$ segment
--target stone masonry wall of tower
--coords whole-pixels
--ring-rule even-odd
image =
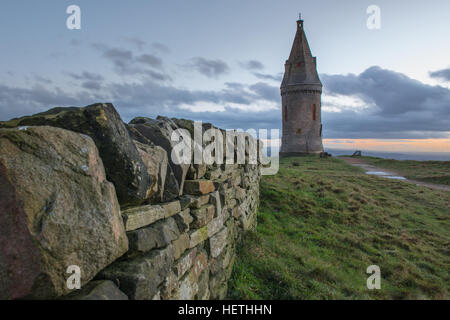
[[[297,20],[297,30],[289,58],[286,62],[285,67],[285,74],[281,85],[282,107],[282,142],[280,154],[282,156],[320,153],[323,152],[322,137],[321,106],[321,101],[322,85],[317,72],[317,65],[316,58],[312,56],[303,27],[303,20]]]

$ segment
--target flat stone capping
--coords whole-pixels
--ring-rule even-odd
[[[180,202],[177,200],[171,202],[160,204],[162,205],[147,205],[136,207],[131,208],[123,211],[122,214],[123,219],[126,232],[138,229],[149,225],[161,219],[170,217],[180,212],[181,210]]]
[[[128,209],[122,212],[122,216],[124,221],[125,230],[130,231],[138,229],[144,227],[153,223],[165,217],[165,212],[164,208],[159,205],[146,205],[144,206],[136,207]]]

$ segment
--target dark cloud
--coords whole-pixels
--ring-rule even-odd
[[[249,87],[252,91],[256,92],[259,96],[265,100],[277,102],[279,102],[281,98],[280,97],[280,89],[276,87],[267,84],[265,83],[259,82],[255,84],[254,84]]]
[[[58,106],[80,106],[87,105],[95,101],[99,101],[102,99],[98,95],[85,91],[81,90],[76,93],[65,91],[57,87],[55,88],[49,88],[40,84],[37,84],[29,88],[12,87],[4,85],[0,85],[0,120],[6,120],[15,117],[32,114],[43,111]]]
[[[239,63],[241,67],[247,70],[255,71],[256,70],[260,70],[264,69],[264,65],[262,62],[255,60],[248,60],[250,61],[241,62]]]
[[[75,75],[82,81],[78,90],[75,88],[65,91],[56,87],[37,85],[27,88],[20,88],[0,85],[0,119],[5,120],[15,116],[34,113],[58,106],[83,106],[98,101],[111,101],[115,105],[126,122],[136,116],[144,116],[155,117],[159,115],[174,117],[181,117],[213,123],[224,128],[281,128],[279,105],[281,101],[278,85],[274,86],[264,82],[249,84],[237,82],[227,82],[221,90],[190,90],[177,87],[154,79],[159,74],[149,75],[118,83],[111,83],[95,81],[97,76],[83,73]],[[359,109],[339,103],[340,112],[323,111],[324,138],[434,138],[447,137],[450,126],[450,90],[439,86],[430,86],[399,73],[377,67],[372,67],[357,75],[321,75],[325,95],[338,97],[345,96],[359,98],[365,106]],[[210,103],[224,106],[226,110],[217,112],[192,112],[179,106],[186,105],[200,105]],[[259,102],[279,106],[266,112],[257,107]],[[111,57],[127,59],[127,54],[116,52]],[[252,106],[252,110],[245,111],[235,105]]]
[[[163,63],[162,59],[152,54],[143,54],[136,56],[134,54],[131,50],[127,50],[119,48],[113,48],[100,44],[93,44],[94,48],[101,52],[103,57],[112,62],[115,70],[120,76],[129,75],[138,75],[150,78],[157,81],[168,81],[172,78],[167,74],[161,71],[163,68]],[[157,71],[152,69],[160,69]]]
[[[450,81],[450,68],[446,68],[448,69],[443,69],[432,72],[429,73],[430,77],[440,79],[446,81]]]
[[[100,90],[102,87],[101,83],[97,81],[85,81],[82,83],[82,87],[88,90]]]
[[[187,64],[187,67],[190,67],[209,78],[216,78],[229,72],[230,70],[229,66],[224,61],[220,60],[207,59],[202,57],[196,57],[191,59],[190,63]]]
[[[137,57],[136,60],[137,61],[141,63],[145,64],[154,68],[162,68],[163,63],[161,58],[151,54],[144,54]]]
[[[79,74],[75,73],[69,73],[69,76],[76,80],[80,80],[99,81],[103,81],[104,79],[104,77],[102,75],[85,71]]]
[[[123,37],[122,39],[126,42],[127,42],[133,45],[139,50],[144,50],[142,49],[146,46],[147,42],[137,37]]]
[[[366,108],[359,111],[345,109],[340,112],[323,112],[324,136],[331,138],[424,138],[448,137],[448,131],[450,127],[450,90],[439,86],[431,86],[410,78],[405,75],[378,67],[370,67],[359,75],[321,75],[326,93],[330,95],[343,95],[357,97],[366,103]]]
[[[254,72],[253,75],[259,79],[264,80],[270,80],[278,82],[281,82],[283,77],[283,73],[280,73],[276,75],[267,74],[257,73],[259,72]]]
[[[155,43],[152,43],[152,48],[160,52],[161,53],[166,54],[170,53],[170,49],[165,45],[161,43],[157,42],[153,42]]]
[[[50,84],[54,82],[53,81],[45,77],[39,76],[40,75],[35,75],[34,79],[38,82],[46,84]]]

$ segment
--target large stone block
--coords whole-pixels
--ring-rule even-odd
[[[199,209],[197,209],[191,210],[191,214],[194,219],[190,226],[190,229],[197,229],[202,227],[209,223],[214,217],[215,213],[215,209],[214,205],[210,204],[206,205],[205,205]]]
[[[0,127],[38,126],[44,125],[63,128],[88,135],[94,140],[105,167],[107,179],[114,184],[119,202],[122,206],[137,205],[152,195],[152,186],[153,182],[126,127],[119,115],[112,104],[96,104],[81,108],[55,108],[45,112],[0,123]]]
[[[133,259],[121,261],[114,263],[108,267],[99,274],[99,278],[108,279],[119,284],[119,288],[131,299],[136,300],[150,300],[155,297],[159,296],[160,292],[158,288],[163,282],[169,273],[174,261],[174,254],[172,245],[160,250],[153,250],[146,255],[137,257]]]
[[[166,213],[165,209],[159,205],[146,205],[128,209],[122,212],[122,215],[126,231],[130,231],[138,229],[149,225],[165,217]]]
[[[146,167],[148,173],[152,180],[151,193],[152,195],[150,200],[157,202],[165,202],[164,193],[167,173],[168,163],[168,159],[166,151],[162,148],[158,146],[145,144],[139,142],[135,140],[134,142],[137,148],[142,160]]]
[[[197,256],[197,248],[193,248],[188,251],[180,258],[175,262],[174,269],[175,273],[179,279],[191,268]]]
[[[80,290],[73,293],[67,296],[63,297],[64,300],[128,300],[128,298],[112,281],[106,280],[99,280],[95,281],[90,282]]]
[[[189,208],[185,209],[179,213],[173,216],[176,221],[180,232],[185,232],[189,231],[189,227],[192,222],[193,222],[193,218],[190,214],[190,209]]]
[[[72,265],[80,266],[81,272],[81,284],[85,284],[101,270],[127,251],[128,244],[114,187],[106,178],[105,171],[94,142],[90,137],[58,128],[42,126],[44,127],[23,127],[19,129],[0,129],[0,298],[4,299],[25,298],[49,298],[67,294],[69,290],[66,285],[67,268]]]
[[[190,238],[188,234],[184,233],[180,235],[179,238],[173,241],[172,244],[174,248],[174,258],[177,259],[190,247]]]
[[[170,217],[166,219],[157,221],[157,222],[147,227],[132,231],[126,232],[129,240],[129,248],[130,246],[129,254],[140,253],[144,253],[152,249],[157,248],[161,248],[166,246],[178,238],[180,234],[176,223],[174,219]]]
[[[174,147],[179,141],[172,141],[172,135],[174,131],[180,129],[171,119],[164,117],[158,117],[156,120],[148,118],[140,117],[132,120],[129,124],[129,126],[135,129],[143,136],[152,142],[156,145],[160,146],[166,150],[171,168],[177,181],[180,192],[179,195],[181,195],[188,170],[190,166],[190,163],[183,163],[183,161],[177,157],[176,153],[172,153]]]
[[[186,180],[185,183],[184,192],[185,194],[196,195],[201,195],[210,193],[215,191],[214,183],[212,181],[208,180]]]
[[[228,229],[225,227],[219,232],[210,238],[209,241],[210,255],[214,258],[219,256],[228,243]]]

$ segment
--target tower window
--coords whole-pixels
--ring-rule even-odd
[[[314,120],[315,122],[316,118],[316,104],[313,104],[312,107],[312,120]]]
[[[287,121],[288,119],[288,113],[287,106],[285,106],[284,109],[284,121]]]

